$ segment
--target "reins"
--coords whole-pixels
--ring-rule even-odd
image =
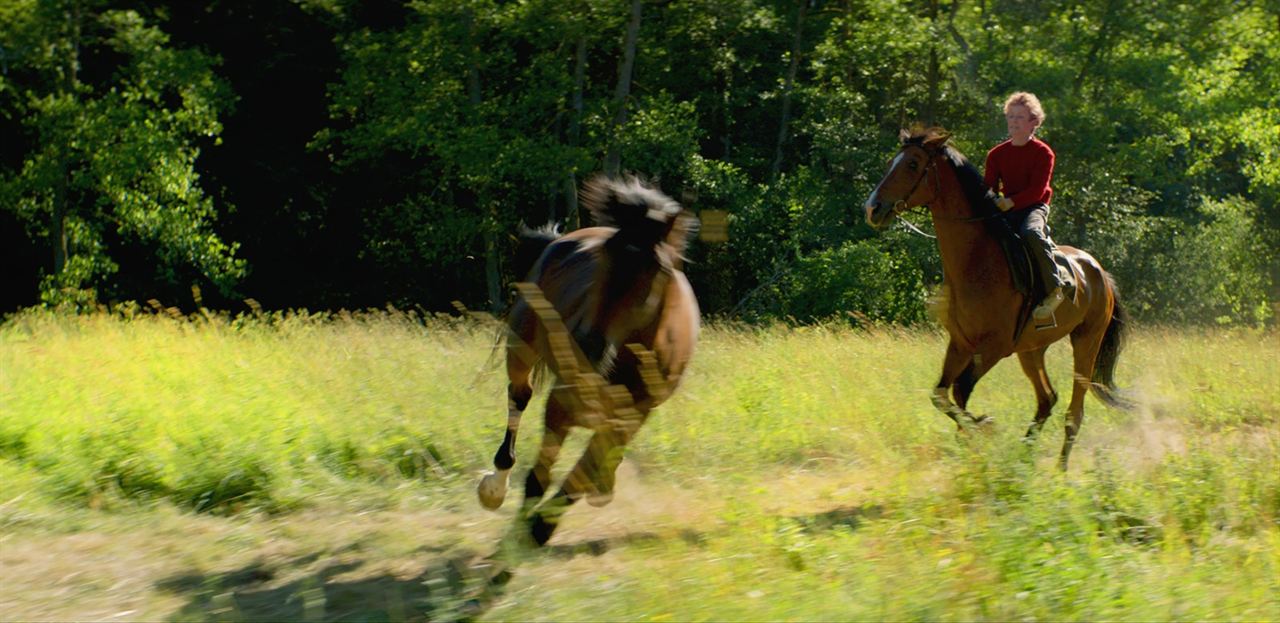
[[[910,231],[916,234],[929,239],[937,239],[937,236],[925,232],[913,223],[902,216],[901,212],[895,212],[895,217]]]

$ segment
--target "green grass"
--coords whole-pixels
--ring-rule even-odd
[[[1280,340],[1275,332],[1139,329],[1118,365],[1119,382],[1141,398],[1136,412],[1113,411],[1091,397],[1069,474],[1054,469],[1069,392],[1069,346],[1051,348],[1048,369],[1063,398],[1039,441],[1027,448],[1019,441],[1035,407],[1031,388],[1014,361],[1003,362],[978,385],[970,407],[998,419],[993,431],[961,438],[929,402],[946,338],[930,330],[710,326],[680,392],[653,416],[629,451],[613,506],[572,508],[550,549],[521,558],[504,590],[468,605],[478,588],[459,567],[496,546],[511,519],[511,500],[498,515],[479,511],[472,487],[492,456],[505,421],[505,378],[488,362],[494,331],[478,324],[394,313],[173,318],[153,315],[66,317],[26,312],[0,327],[0,559],[13,581],[0,583],[0,618],[289,619],[688,620],[962,619],[1280,619]],[[541,399],[530,408],[518,449],[522,469],[534,455]]]

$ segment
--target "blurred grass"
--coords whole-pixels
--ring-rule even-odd
[[[163,497],[201,510],[250,505],[271,510],[291,508],[335,478],[380,480],[406,477],[438,480],[474,466],[482,449],[483,426],[458,426],[492,420],[492,409],[470,387],[488,354],[491,331],[437,320],[427,327],[410,315],[375,313],[332,319],[300,314],[224,319],[175,319],[150,314],[127,319],[105,315],[73,318],[31,313],[8,321],[0,335],[0,457],[34,470],[52,495],[99,504],[123,497]]]
[[[1034,410],[1034,397],[1016,362],[1005,362],[980,382],[969,406],[999,419],[990,434],[961,438],[929,402],[946,338],[935,331],[885,328],[865,331],[832,325],[757,328],[709,326],[681,391],[650,420],[627,455],[645,481],[630,484],[645,500],[623,520],[631,534],[654,533],[650,539],[602,538],[595,510],[574,508],[558,541],[602,539],[614,544],[599,555],[531,558],[485,617],[495,620],[1188,619],[1276,620],[1280,614],[1280,344],[1276,332],[1150,328],[1139,331],[1119,362],[1119,384],[1136,390],[1144,406],[1134,413],[1109,410],[1091,397],[1069,474],[1054,471],[1069,390],[1070,350],[1063,344],[1050,349],[1049,370],[1062,398],[1040,441],[1028,448],[1018,441]],[[504,423],[505,379],[488,361],[494,329],[473,322],[386,312],[329,316],[279,313],[237,317],[125,314],[70,317],[27,311],[0,327],[0,529],[84,531],[86,513],[172,517],[169,508],[234,517],[264,513],[285,525],[313,511],[345,507],[361,513],[412,505],[472,513],[474,474],[486,468]],[[541,400],[534,401],[524,426],[519,459],[527,466],[536,443]],[[658,512],[649,497],[672,501]]]

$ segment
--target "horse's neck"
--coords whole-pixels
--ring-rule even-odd
[[[956,293],[962,296],[982,294],[991,289],[1004,286],[1010,279],[1008,266],[998,242],[988,231],[986,221],[972,220],[974,213],[951,171],[942,176],[939,203],[932,211],[937,240],[946,278]]]

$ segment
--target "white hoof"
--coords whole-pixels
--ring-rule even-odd
[[[587,500],[590,505],[594,507],[603,507],[612,502],[614,496],[612,491],[604,493],[595,493],[588,496]]]
[[[501,506],[505,498],[507,488],[508,470],[502,470],[496,473],[492,472],[485,474],[478,485],[477,492],[481,504],[485,509],[496,510]]]

